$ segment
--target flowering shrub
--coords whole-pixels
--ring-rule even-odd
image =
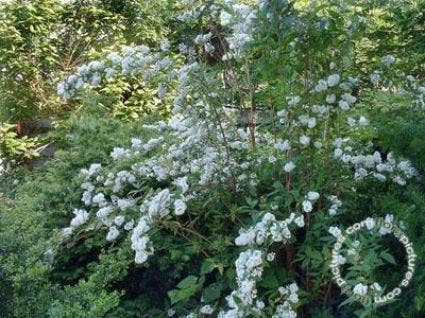
[[[411,162],[372,143],[375,132],[362,94],[365,90],[388,88],[412,100],[416,97],[414,90],[403,89],[406,83],[387,71],[396,59],[387,55],[379,69],[368,69],[365,76],[355,65],[355,49],[349,41],[356,37],[356,16],[347,14],[343,21],[333,14],[346,7],[334,4],[307,7],[304,12],[288,0],[270,0],[251,5],[230,1],[221,2],[181,1],[185,11],[176,17],[182,24],[203,18],[220,25],[179,44],[177,48],[164,38],[158,51],[147,46],[128,46],[101,59],[81,66],[58,85],[58,93],[65,99],[75,98],[90,86],[96,86],[112,77],[139,76],[156,90],[158,98],[172,100],[172,116],[167,120],[143,125],[143,136],[135,135],[112,149],[108,160],[91,163],[78,174],[80,202],[69,211],[69,223],[56,232],[45,251],[48,265],[55,268],[69,264],[60,254],[65,251],[86,256],[96,254],[96,270],[89,275],[77,272],[78,283],[68,289],[50,305],[50,315],[64,316],[79,312],[68,303],[81,289],[85,292],[77,304],[93,316],[122,316],[141,315],[136,309],[120,311],[118,289],[123,290],[128,300],[140,291],[139,307],[150,317],[155,315],[187,317],[217,316],[222,318],[241,317],[269,317],[324,316],[337,311],[333,306],[342,305],[341,315],[352,317],[352,313],[365,316],[375,311],[373,306],[354,303],[354,298],[343,298],[333,283],[329,265],[333,259],[330,251],[343,226],[371,214],[388,215],[386,199],[390,194],[396,197],[420,180],[420,173]],[[403,255],[392,256],[388,250],[396,247],[381,232],[380,240],[371,244],[360,234],[355,247],[367,251],[361,266],[347,269],[346,276],[353,278],[354,294],[363,295],[379,276],[387,273],[389,283],[396,282],[397,262],[403,262]],[[93,296],[107,300],[104,310],[89,301]],[[112,268],[114,272],[104,279],[98,274]],[[207,55],[215,56],[216,62],[211,66]],[[181,52],[178,58],[171,57],[172,50]],[[347,260],[342,256],[338,259],[342,265]],[[312,45],[319,50],[310,55]],[[138,287],[133,286],[134,280],[141,281]],[[327,36],[332,31],[338,36]]]

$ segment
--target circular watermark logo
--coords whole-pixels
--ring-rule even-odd
[[[416,256],[411,242],[401,229],[390,221],[383,218],[370,218],[370,217],[360,222],[356,223],[349,227],[339,235],[337,235],[337,240],[332,249],[332,259],[330,264],[330,268],[335,282],[341,289],[341,291],[349,297],[351,297],[363,304],[381,305],[393,299],[401,294],[403,288],[408,286],[413,276],[415,269],[415,264]],[[368,286],[361,283],[351,287],[341,275],[340,265],[342,264],[340,251],[348,237],[361,230],[366,230],[370,231],[377,230],[382,234],[391,234],[398,239],[405,249],[407,260],[407,271],[405,272],[401,281],[394,289],[383,295],[374,295],[368,292]],[[379,284],[375,283],[371,286],[379,286]]]

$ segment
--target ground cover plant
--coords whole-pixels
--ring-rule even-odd
[[[423,2],[406,0],[401,11],[399,3],[356,1],[206,1],[186,0],[154,5],[128,11],[139,2],[128,1],[129,8],[110,1],[101,2],[105,9],[127,17],[126,28],[141,14],[159,18],[163,32],[148,32],[142,27],[130,34],[142,34],[139,40],[124,32],[122,36],[133,43],[122,46],[119,40],[66,71],[57,82],[56,99],[69,108],[45,138],[58,146],[54,157],[31,172],[9,160],[0,184],[1,219],[0,226],[1,310],[9,317],[315,317],[422,317],[425,311],[424,256],[424,103],[423,54],[419,42]],[[346,229],[362,220],[363,228],[348,235]],[[346,283],[343,290],[336,278],[336,266]],[[392,295],[385,303],[377,302],[385,295]],[[389,41],[378,41],[379,34]],[[400,285],[400,292],[389,293]]]

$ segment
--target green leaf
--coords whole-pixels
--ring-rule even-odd
[[[219,283],[213,283],[204,289],[203,294],[203,300],[207,303],[213,302],[214,301],[220,297],[222,289],[222,285]]]
[[[201,275],[204,275],[211,272],[216,268],[219,266],[213,261],[215,260],[212,259],[207,259],[202,263],[201,268]]]
[[[276,276],[275,271],[271,269],[266,269],[263,276],[262,280],[258,284],[262,287],[273,289],[275,289],[281,285],[281,283]]]
[[[384,251],[380,253],[380,257],[385,260],[394,265],[396,265],[396,262],[393,256],[390,254]]]
[[[178,289],[175,289],[168,292],[168,295],[170,299],[172,305],[176,303],[189,298],[194,295],[197,291],[199,289],[200,285],[198,282],[198,278],[196,276],[190,275],[181,281],[177,286]]]
[[[198,277],[191,275],[189,275],[178,284],[177,287],[181,289],[185,288],[189,288],[197,284]]]

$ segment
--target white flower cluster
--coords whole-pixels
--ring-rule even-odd
[[[237,58],[241,57],[247,46],[252,41],[253,27],[253,23],[256,17],[256,11],[250,6],[238,3],[232,0],[227,0],[226,3],[228,10],[223,10],[220,15],[220,22],[222,26],[231,28],[231,34],[226,39],[229,46],[229,51],[223,56],[223,60],[227,60],[231,58]]]
[[[395,63],[396,60],[394,56],[390,54],[389,54],[385,56],[381,60],[383,64],[388,67]]]
[[[200,309],[200,313],[204,315],[211,315],[214,311],[214,307],[208,304],[203,306]]]
[[[369,286],[365,284],[361,283],[356,284],[353,288],[353,294],[361,297],[364,296],[366,296],[368,293],[369,292],[373,294],[373,295],[377,295],[382,294],[382,290],[383,290],[379,283],[375,282],[370,285]]]
[[[282,221],[277,221],[275,216],[271,213],[267,213],[263,216],[262,220],[253,226],[247,229],[241,229],[239,235],[235,240],[235,244],[238,246],[244,246],[256,244],[260,246],[272,242],[281,242],[286,243],[291,237],[291,233],[288,227],[292,222],[296,223],[300,227],[304,227],[304,218],[302,214],[296,215],[295,213],[291,213],[289,217]]]
[[[342,201],[336,196],[334,195],[330,195],[326,197],[330,202],[331,203],[331,207],[328,210],[329,215],[333,216],[337,214],[338,210],[342,205]]]
[[[70,222],[70,226],[63,229],[62,228],[62,233],[63,237],[67,238],[73,234],[74,230],[86,223],[88,220],[90,215],[89,214],[86,210],[82,209],[76,209],[73,211],[74,217]]]
[[[338,101],[338,107],[342,110],[348,110],[357,100],[356,96],[351,95],[351,91],[353,87],[357,85],[358,80],[356,78],[348,77],[347,81],[341,81],[341,78],[339,74],[333,74],[328,76],[328,78],[319,80],[316,85],[312,91],[318,93],[327,92],[326,103],[330,105],[335,104],[337,101],[337,93],[340,94],[340,98]]]
[[[252,313],[260,314],[266,306],[261,300],[254,301],[257,297],[256,283],[261,278],[264,266],[265,259],[271,262],[275,257],[275,253],[266,253],[263,251],[255,249],[250,249],[245,251],[241,252],[235,264],[236,266],[238,289],[232,292],[226,299],[230,309],[220,311],[218,318],[234,318],[245,317]],[[275,242],[281,242],[285,243],[292,237],[288,227],[291,223],[295,223],[300,227],[304,227],[304,218],[303,214],[296,215],[295,213],[291,213],[289,217],[282,221],[277,221],[274,215],[267,212],[259,223],[247,229],[241,229],[239,235],[234,241],[237,246],[257,245],[261,246]],[[285,298],[284,303],[277,306],[273,317],[296,317],[296,313],[293,306],[298,302],[297,286],[295,283],[279,289],[280,296]],[[318,194],[310,192],[310,199],[318,199]]]
[[[207,186],[211,183],[225,182],[230,176],[234,163],[231,158],[224,159],[221,154],[225,153],[224,148],[208,146],[211,142],[211,133],[215,132],[218,137],[218,128],[197,120],[193,117],[192,106],[185,103],[185,97],[191,88],[190,73],[198,69],[197,63],[183,67],[177,71],[179,89],[179,93],[174,102],[174,110],[175,116],[167,123],[160,122],[150,128],[171,135],[174,141],[167,149],[164,144],[164,137],[153,138],[145,142],[136,138],[132,138],[132,146],[128,148],[116,147],[111,153],[112,161],[135,160],[149,153],[150,158],[132,164],[131,169],[112,172],[102,175],[103,170],[100,164],[94,164],[82,171],[84,182],[81,186],[85,191],[82,196],[82,200],[87,207],[98,208],[96,215],[99,222],[108,228],[106,239],[111,242],[120,236],[120,227],[127,231],[131,231],[132,249],[136,252],[135,259],[136,263],[143,263],[153,252],[153,247],[147,233],[156,221],[169,215],[172,210],[176,216],[184,214],[187,209],[187,200],[196,197],[195,193],[185,195],[189,190],[188,177],[193,178],[193,185]],[[138,183],[147,179],[154,179],[158,181],[168,180],[174,188],[163,189],[153,197],[148,195],[142,202],[138,203],[130,197],[127,190],[137,188]],[[127,193],[127,197],[118,197],[121,192]],[[152,150],[159,151],[158,155],[151,155]],[[134,220],[140,219],[134,228]],[[220,168],[226,166],[225,170]]]
[[[305,197],[305,199],[302,203],[302,207],[304,212],[308,213],[312,211],[314,202],[315,202],[319,199],[320,195],[319,193],[314,191],[310,191]]]
[[[340,227],[332,226],[331,226],[328,231],[331,234],[336,238],[340,237],[342,235],[342,231],[338,228]]]
[[[336,104],[337,104],[340,110],[348,110],[356,103],[357,99],[355,96],[351,95],[352,89],[358,84],[358,79],[349,76],[344,82],[339,74],[330,74],[327,79],[322,79],[318,81],[312,92],[321,93],[326,92],[326,102],[329,106],[324,106],[316,107],[316,111],[323,116],[328,115],[329,111],[335,111],[335,109],[329,107]]]
[[[229,318],[244,317],[249,314],[254,303],[254,301],[257,296],[256,282],[262,275],[264,266],[263,253],[261,250],[250,249],[240,253],[240,254],[235,263],[236,269],[238,289],[234,291],[228,296],[226,298],[228,305],[230,309],[226,311],[221,311],[218,315],[219,318]]]
[[[284,287],[279,287],[278,291],[281,296],[284,300],[283,304],[279,304],[276,308],[276,310],[272,317],[273,318],[296,318],[297,316],[295,309],[295,305],[299,302],[298,291],[299,289],[296,283],[291,284]]]
[[[387,214],[384,219],[384,225],[385,223],[389,224],[392,224],[394,220],[394,216],[391,214]],[[382,225],[379,230],[379,232],[381,235],[385,235],[391,233],[391,230],[383,225]]]
[[[205,34],[200,34],[195,37],[194,41],[196,45],[201,46],[202,46],[205,52],[210,53],[214,51],[215,49],[213,45],[211,43],[212,33],[209,33]]]
[[[410,179],[414,177],[418,177],[419,175],[417,171],[408,160],[401,160],[398,163],[391,152],[387,154],[386,159],[383,159],[381,154],[376,150],[372,155],[355,155],[352,147],[350,146],[343,147],[344,142],[348,141],[348,139],[344,140],[340,138],[334,141],[335,150],[334,151],[334,156],[345,165],[353,165],[355,169],[354,179],[358,181],[363,179],[368,176],[371,176],[380,181],[385,182],[389,179],[398,184],[404,186],[406,183],[406,179]]]
[[[172,61],[166,57],[162,58],[161,54],[156,52],[152,52],[149,47],[143,45],[136,47],[124,46],[121,52],[110,52],[104,60],[97,61],[93,61],[87,64],[80,66],[75,73],[68,76],[65,81],[58,84],[57,91],[60,96],[68,99],[74,97],[78,90],[82,89],[86,83],[95,87],[100,84],[104,79],[113,77],[118,74],[125,75],[141,75],[145,81],[149,81],[161,74],[170,74],[170,70],[173,65]],[[163,95],[164,87],[162,84],[158,95]]]
[[[180,3],[184,8],[183,12],[176,17],[178,21],[187,22],[185,23],[199,19],[203,15],[207,15],[211,18],[216,18],[219,12],[219,8],[216,4],[203,1],[191,0],[181,0]]]
[[[359,283],[355,285],[353,289],[353,292],[355,295],[364,296],[366,295],[368,290],[368,286],[361,283]]]

